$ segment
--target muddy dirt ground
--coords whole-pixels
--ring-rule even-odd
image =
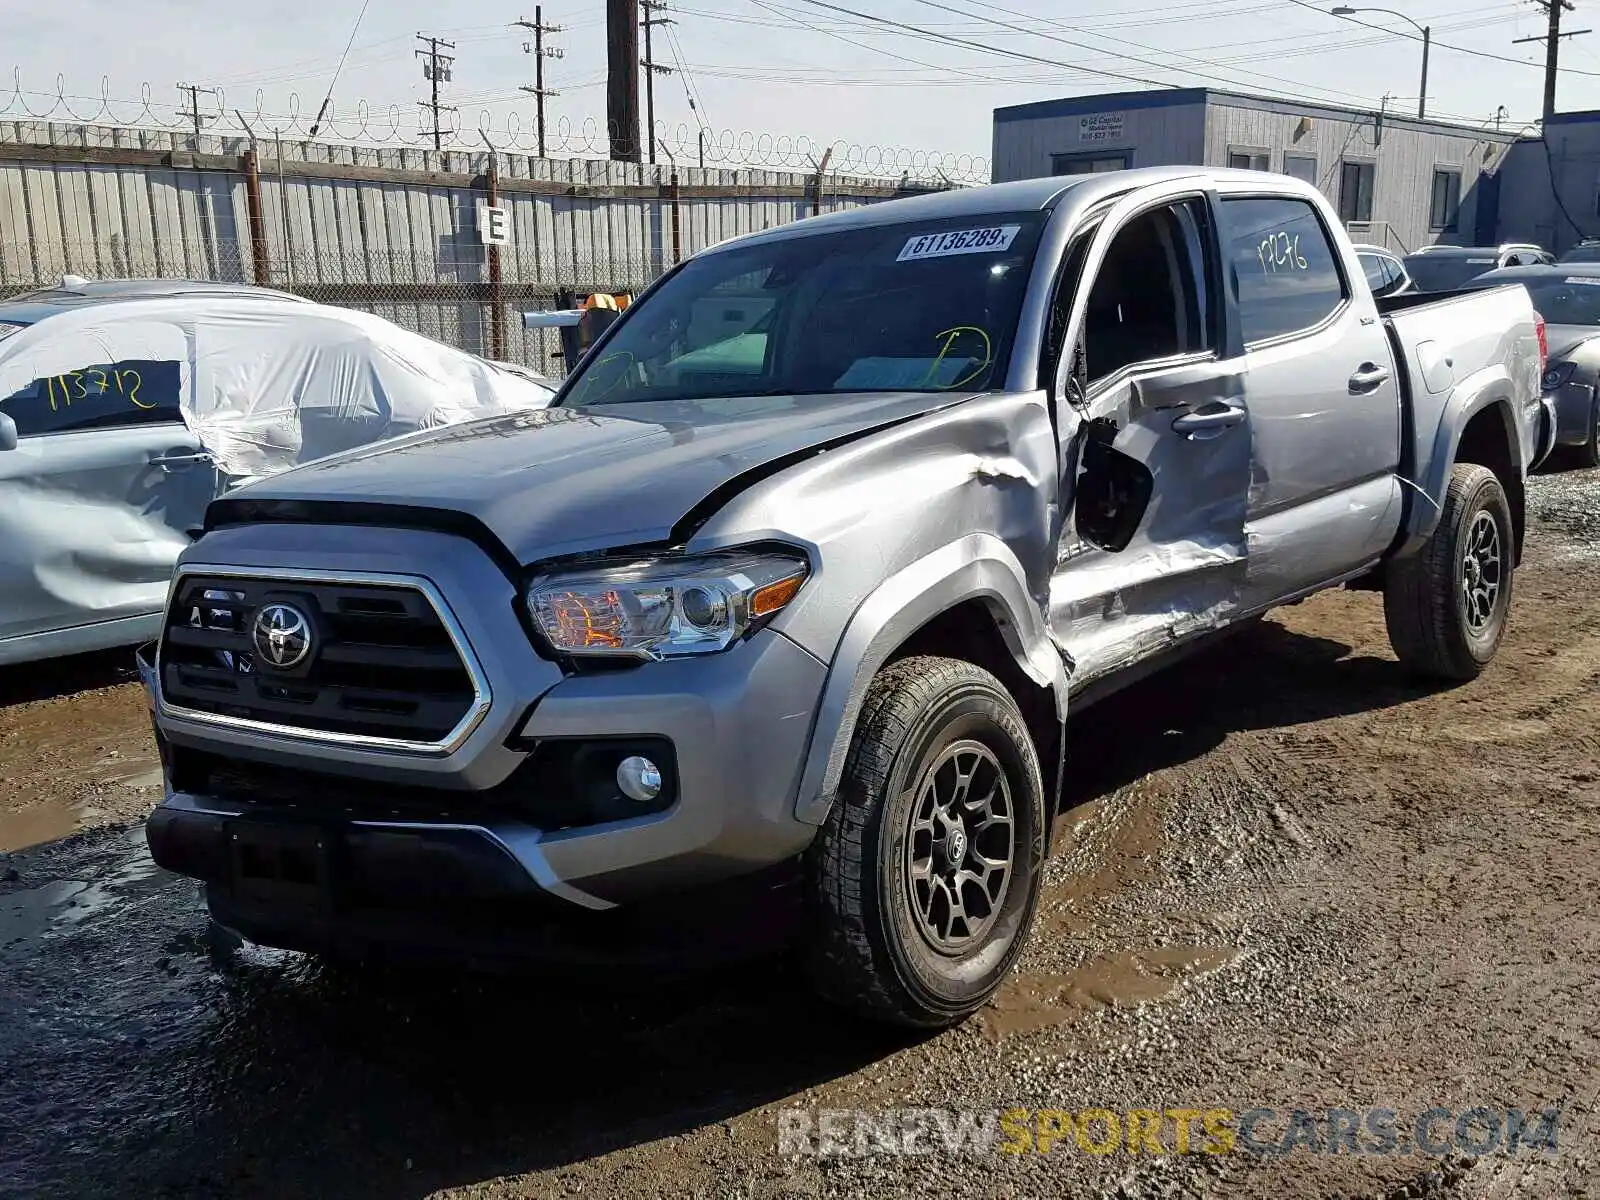
[[[1519,574],[1511,633],[1494,667],[1474,684],[1440,692],[1409,683],[1388,651],[1376,596],[1324,594],[1082,716],[1073,726],[1071,809],[1059,824],[1037,931],[1019,973],[977,1020],[929,1039],[866,1030],[813,1004],[782,963],[757,964],[689,983],[580,984],[560,975],[491,980],[418,974],[351,977],[299,956],[232,944],[209,931],[193,886],[152,868],[137,821],[160,794],[141,695],[117,655],[0,674],[0,987],[0,1194],[23,1196],[987,1196],[1600,1197],[1600,472],[1536,479],[1528,562]],[[779,1114],[801,1109],[1275,1109],[1394,1109],[1402,1139],[1392,1154],[1093,1154],[1067,1140],[1049,1153],[823,1157],[778,1154]],[[1407,1148],[1413,1116],[1475,1107],[1560,1110],[1556,1151],[1437,1157]]]

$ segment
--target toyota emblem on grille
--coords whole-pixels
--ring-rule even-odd
[[[275,668],[286,670],[296,667],[309,657],[313,647],[312,623],[305,613],[290,604],[274,603],[263,606],[257,613],[253,623],[252,640],[261,657]]]

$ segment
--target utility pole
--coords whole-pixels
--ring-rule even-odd
[[[1591,32],[1587,29],[1562,32],[1560,28],[1562,10],[1573,11],[1574,5],[1568,0],[1533,0],[1537,5],[1545,9],[1548,19],[1547,33],[1542,37],[1516,38],[1513,44],[1545,41],[1546,53],[1543,111],[1545,121],[1555,114],[1556,89],[1558,68],[1559,44],[1561,39]]]
[[[419,49],[415,51],[416,56],[423,59],[424,76],[431,83],[431,101],[418,101],[421,107],[431,110],[433,121],[432,129],[423,131],[422,136],[432,136],[435,151],[442,150],[442,130],[441,113],[457,111],[453,106],[441,105],[439,97],[439,86],[441,82],[450,82],[453,77],[452,66],[453,56],[441,54],[439,48],[454,49],[456,44],[436,37],[427,36],[419,32],[415,37],[427,45],[427,50]]]
[[[544,34],[561,32],[561,26],[544,24],[542,18],[542,6],[536,6],[534,22],[529,22],[522,18],[514,24],[532,31],[532,41],[523,43],[523,51],[535,57],[535,84],[532,88],[521,85],[520,89],[535,96],[537,119],[537,153],[540,158],[546,157],[546,135],[545,102],[548,97],[556,97],[560,93],[544,87],[543,63],[546,57],[560,59],[564,53],[560,48],[544,46]]]
[[[638,163],[640,159],[639,108],[639,52],[638,48],[639,0],[607,0],[607,34],[608,54],[607,109],[610,155],[613,160]]]
[[[666,0],[641,0],[643,15],[641,23],[644,33],[644,55],[640,65],[645,68],[644,80],[646,96],[646,126],[648,141],[648,161],[655,165],[657,140],[655,129],[653,83],[655,75],[671,75],[672,69],[653,61],[651,31],[654,26],[674,23],[670,17],[652,15],[666,10]]]
[[[203,93],[215,96],[220,95],[218,89],[183,83],[177,84],[177,90],[187,93],[189,98],[189,107],[181,112],[192,121],[194,134],[197,139],[201,135],[203,122],[214,119],[213,116],[201,114],[198,102],[198,95]]]

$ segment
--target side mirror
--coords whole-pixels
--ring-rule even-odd
[[[17,427],[13,419],[8,414],[0,413],[0,452],[13,450],[17,448],[19,440]]]

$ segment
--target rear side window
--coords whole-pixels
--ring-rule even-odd
[[[14,420],[22,437],[133,425],[181,422],[179,364],[175,361],[147,360],[123,360],[119,362],[92,364],[61,374],[35,379],[26,387],[0,400],[0,409]]]
[[[1375,292],[1381,289],[1388,281],[1385,261],[1382,257],[1375,255],[1359,255],[1358,258],[1362,266],[1369,287]]]
[[[1224,234],[1230,278],[1236,292],[1245,342],[1257,342],[1311,329],[1332,314],[1348,296],[1329,237],[1311,204],[1299,199],[1271,197],[1241,197],[1222,199]]]

